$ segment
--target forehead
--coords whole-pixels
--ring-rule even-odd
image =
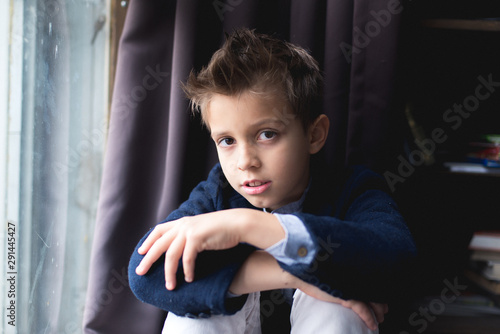
[[[239,125],[256,126],[262,123],[270,122],[275,123],[281,123],[286,125],[296,119],[291,107],[285,100],[277,96],[256,94],[246,92],[236,96],[231,96],[215,94],[207,105],[204,118],[207,125],[211,131],[215,131],[214,127],[234,124],[234,126]]]

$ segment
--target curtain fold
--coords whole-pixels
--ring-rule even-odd
[[[364,163],[377,170],[384,169],[392,152],[386,146],[396,147],[399,142],[394,136],[396,123],[391,120],[395,111],[393,107],[394,76],[400,13],[391,14],[388,9],[392,0],[365,0],[307,1],[293,0],[265,1],[261,0],[221,1],[190,0],[176,1],[154,0],[143,1],[131,0],[120,45],[105,162],[92,254],[84,324],[84,333],[160,333],[165,313],[138,301],[129,290],[126,275],[129,257],[140,237],[183,201],[195,185],[205,177],[217,158],[207,131],[200,126],[198,117],[190,116],[188,101],[183,96],[179,83],[186,79],[191,68],[200,69],[224,40],[224,33],[242,25],[264,33],[272,33],[308,48],[319,62],[325,76],[324,110],[331,120],[330,136],[326,148],[327,159],[333,165]],[[375,29],[378,23],[380,30],[369,31],[370,42],[360,45],[357,30]],[[373,16],[372,12],[388,11],[391,22],[387,24]]]

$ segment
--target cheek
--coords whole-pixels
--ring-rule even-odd
[[[306,157],[302,154],[302,150],[292,145],[285,145],[269,152],[268,153],[265,161],[269,172],[282,181],[294,183],[298,176],[302,174],[304,163]]]
[[[280,159],[279,163],[281,168],[280,170],[283,170],[290,182],[294,182],[301,181],[303,177],[307,177],[306,173],[307,173],[309,162],[310,156],[306,149],[302,144],[302,142],[298,142],[284,150],[281,156],[284,159]]]
[[[233,184],[233,179],[236,172],[235,169],[235,163],[233,159],[231,159],[230,155],[226,153],[222,153],[218,152],[218,156],[221,167],[224,174],[228,180],[230,184]]]
[[[279,156],[283,159],[279,159],[288,165],[286,166],[296,166],[298,167],[308,160],[309,154],[306,147],[304,145],[303,141],[299,140],[295,140],[297,141],[292,141],[282,147],[280,150]]]

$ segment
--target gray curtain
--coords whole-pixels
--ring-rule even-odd
[[[364,163],[379,171],[384,169],[401,144],[394,104],[394,84],[398,34],[403,6],[397,1],[389,0],[275,0],[228,0],[224,1],[192,0],[175,1],[159,0],[131,0],[120,45],[109,133],[92,255],[84,324],[86,333],[159,333],[165,316],[163,312],[138,301],[129,290],[126,274],[129,257],[140,237],[183,201],[195,185],[205,177],[217,158],[207,133],[199,126],[199,120],[191,116],[179,85],[193,68],[198,69],[207,62],[224,39],[224,33],[242,25],[264,33],[272,33],[308,48],[320,63],[325,75],[324,111],[331,119],[331,133],[326,149],[327,160],[334,165]]]

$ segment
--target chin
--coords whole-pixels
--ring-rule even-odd
[[[270,207],[266,202],[262,201],[258,201],[252,200],[247,198],[247,199],[253,206],[257,208],[262,209],[266,208],[266,209]]]
[[[263,209],[268,207],[267,206],[263,204],[259,203],[254,203],[250,202],[253,206],[259,209]]]

